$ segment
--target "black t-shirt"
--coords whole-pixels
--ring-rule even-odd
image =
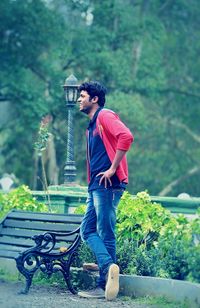
[[[88,138],[87,142],[88,150],[88,160],[90,168],[90,181],[88,189],[90,191],[95,189],[104,188],[105,184],[104,180],[99,186],[99,181],[101,177],[101,176],[96,177],[98,173],[103,172],[109,169],[111,165],[111,162],[109,158],[102,140],[98,132],[96,125],[96,121],[99,111],[100,113],[101,108],[99,108],[94,115],[92,119],[89,123],[88,130]],[[126,184],[124,183],[120,183],[120,182],[116,174],[115,174],[111,177],[112,187],[115,187],[113,188],[121,187],[125,188]],[[111,187],[110,186],[109,182],[107,180],[107,188]]]

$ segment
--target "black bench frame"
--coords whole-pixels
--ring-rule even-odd
[[[19,293],[27,294],[32,283],[33,276],[38,269],[50,276],[54,273],[59,271],[62,272],[64,278],[69,289],[73,294],[77,293],[76,289],[70,279],[70,267],[77,254],[77,250],[81,242],[80,233],[80,224],[82,219],[82,215],[68,214],[55,214],[12,210],[0,223],[0,257],[4,258],[15,259],[18,270],[26,278],[26,285],[24,290]],[[62,250],[63,243],[66,243],[67,249]],[[40,234],[41,230],[45,230],[47,228],[46,232]]]

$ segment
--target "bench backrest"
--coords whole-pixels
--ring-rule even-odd
[[[70,214],[58,214],[50,213],[30,212],[13,210],[4,218],[0,225],[0,257],[15,258],[18,253],[33,246],[35,244],[31,237],[48,231],[52,232],[65,233],[72,231],[78,228],[82,220],[82,215]],[[59,239],[58,245],[62,247],[62,243],[66,248],[66,236],[62,237],[62,235]],[[73,242],[77,234],[67,237],[68,246]]]

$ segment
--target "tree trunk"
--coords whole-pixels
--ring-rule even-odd
[[[59,171],[59,170],[56,159],[56,153],[54,140],[54,136],[52,134],[49,139],[46,154],[46,162],[47,170],[48,182],[52,185],[58,185]]]

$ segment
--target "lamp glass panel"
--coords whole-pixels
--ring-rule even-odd
[[[67,98],[69,102],[70,102],[74,101],[74,89],[72,88],[68,88],[67,91]]]

